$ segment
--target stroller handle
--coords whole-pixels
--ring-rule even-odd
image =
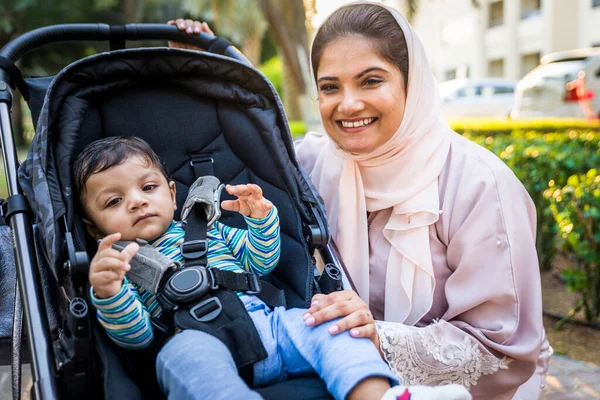
[[[102,41],[125,40],[171,40],[195,45],[211,52],[217,52],[242,62],[249,63],[242,53],[222,38],[213,36],[202,32],[198,34],[191,35],[178,30],[176,26],[164,24],[128,24],[124,26],[112,26],[105,24],[59,24],[39,28],[25,33],[6,44],[0,51],[0,57],[4,57],[14,63],[26,54],[33,50],[47,44],[66,41]],[[0,80],[6,81],[7,77],[4,70],[0,69]]]

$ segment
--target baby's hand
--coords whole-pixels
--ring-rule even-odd
[[[270,201],[263,197],[262,189],[258,185],[252,184],[246,184],[242,185],[226,185],[225,189],[230,194],[239,198],[236,200],[226,200],[221,203],[221,207],[226,210],[238,212],[245,216],[256,219],[261,219],[267,217],[273,207],[273,205]]]
[[[184,19],[179,19],[167,21],[169,25],[175,25],[179,30],[191,35],[197,35],[201,32],[207,33],[211,35],[216,36],[214,34],[206,22],[195,21],[188,19]],[[190,44],[183,43],[174,41],[168,41],[168,46],[172,48],[176,48],[194,50],[202,51],[205,50],[197,46]]]
[[[140,248],[136,243],[132,243],[127,246],[120,252],[112,248],[112,244],[120,239],[121,233],[115,233],[105,237],[100,241],[97,253],[92,260],[90,265],[89,280],[98,298],[103,299],[109,298],[114,296],[120,292],[125,274],[130,268],[129,262]]]

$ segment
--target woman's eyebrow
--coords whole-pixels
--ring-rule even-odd
[[[336,77],[332,77],[324,76],[325,77],[318,78],[317,82],[326,81],[339,81],[340,79]]]
[[[370,72],[377,71],[381,72],[388,73],[388,71],[382,68],[378,67],[370,67],[361,72],[354,77],[355,81],[357,79],[359,79],[366,74]]]
[[[366,74],[370,73],[368,72],[379,71],[384,73],[388,73],[388,71],[380,67],[370,67],[361,72],[354,77],[355,80],[359,79]],[[339,81],[341,80],[337,77],[331,76],[325,76],[318,78],[317,82],[326,81]]]

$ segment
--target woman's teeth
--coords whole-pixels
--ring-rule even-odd
[[[367,118],[362,120],[356,121],[341,121],[341,125],[345,128],[349,128],[365,126],[371,124],[374,120],[376,118]]]

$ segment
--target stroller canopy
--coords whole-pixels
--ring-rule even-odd
[[[212,160],[213,174],[226,184],[252,182],[261,185],[267,197],[279,208],[281,222],[282,254],[280,262],[269,280],[285,290],[289,306],[306,306],[312,294],[312,264],[309,239],[310,226],[318,226],[327,244],[328,234],[322,202],[300,169],[294,155],[292,140],[281,103],[273,87],[259,71],[239,61],[215,54],[163,48],[121,50],[88,57],[70,65],[53,79],[46,91],[44,85],[48,80],[28,81],[34,95],[30,102],[33,116],[37,115],[35,94],[46,94],[36,127],[36,133],[27,158],[19,170],[19,181],[34,211],[42,239],[42,253],[57,276],[65,257],[63,242],[66,228],[73,233],[77,250],[85,250],[85,237],[72,187],[71,168],[76,155],[91,141],[110,136],[138,136],[147,141],[160,157],[177,186],[177,201],[180,209],[189,187],[197,177],[191,161],[201,156]],[[225,212],[221,220],[228,225],[245,227],[243,220],[238,214]]]

